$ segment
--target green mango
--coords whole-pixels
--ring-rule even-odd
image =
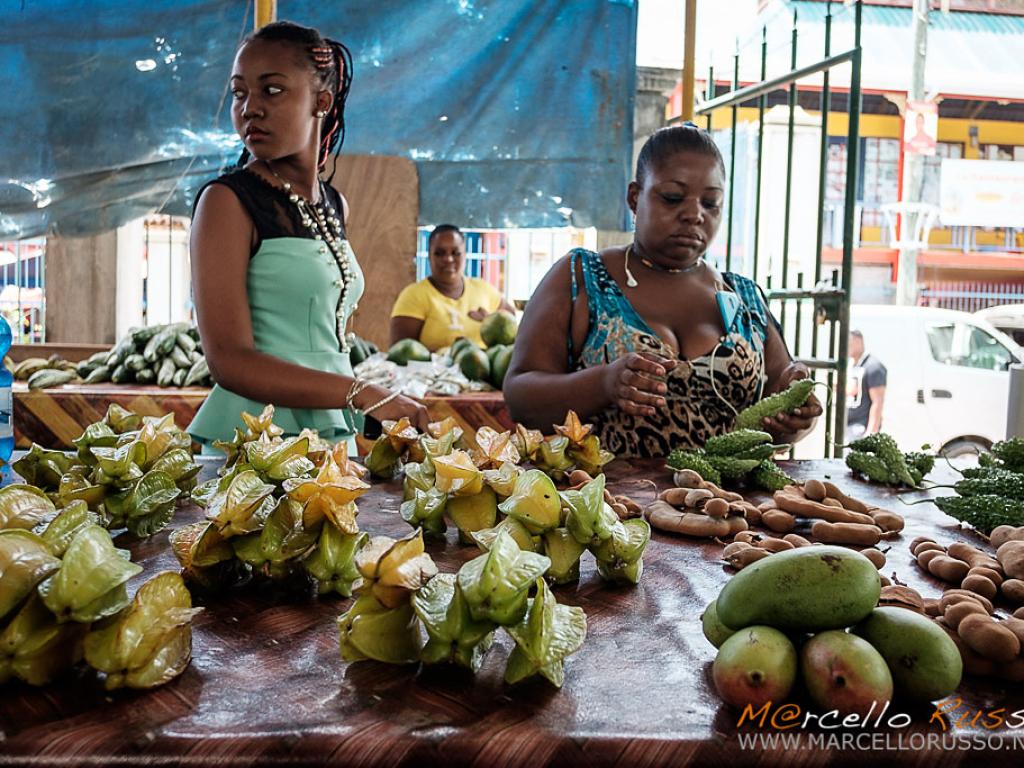
[[[951,695],[960,684],[963,668],[961,655],[956,645],[943,629],[930,618],[903,608],[884,606],[875,609],[851,631],[869,642],[884,658],[889,668],[895,689],[899,694],[918,701],[933,701]]]
[[[789,694],[796,679],[798,663],[797,654],[792,642],[781,632],[769,626],[750,626],[734,634],[724,641],[712,665],[712,677],[716,689],[723,700],[738,709],[751,706],[756,710],[767,703],[781,705]]]
[[[794,549],[774,554],[743,569],[728,582],[717,599],[717,614],[722,623],[731,629],[741,629],[755,624],[771,626],[779,629],[811,632],[848,627],[867,617],[878,602],[881,586],[878,570],[865,556],[839,546],[816,546]]]
[[[800,668],[804,685],[813,701],[824,711],[837,710],[841,715],[854,714],[867,718],[872,710],[881,711],[891,700],[893,693],[893,679],[885,660],[871,644],[862,638],[844,631],[832,630],[817,634],[803,645],[800,654]]]
[[[724,625],[717,616],[717,601],[712,601],[705,609],[701,617],[702,627],[703,633],[707,640],[716,648],[720,648],[725,641],[736,632]]]

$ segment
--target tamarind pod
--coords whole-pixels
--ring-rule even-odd
[[[991,546],[997,549],[1007,541],[1014,540],[1024,540],[1024,526],[999,525],[990,532],[989,539]]]
[[[877,526],[887,533],[897,533],[903,530],[905,526],[905,519],[901,516],[895,513],[883,510],[879,510],[877,513],[869,513]]]
[[[829,544],[848,544],[864,546],[873,546],[881,540],[881,531],[877,526],[854,523],[835,523],[819,520],[812,525],[811,534],[819,542]]]
[[[909,547],[912,553],[913,553],[916,547],[924,543],[938,543],[935,540],[929,537],[919,536],[910,541]]]
[[[685,469],[674,472],[673,477],[673,481],[678,488],[700,488],[704,482],[704,478],[699,473],[694,470],[689,469]]]
[[[759,534],[749,530],[736,534],[734,541],[738,541],[748,543],[755,546],[763,537]]]
[[[1024,619],[1024,606],[1018,608],[1014,611],[1012,615],[1016,618]]]
[[[741,516],[726,517],[726,521],[729,527],[729,531],[727,535],[734,535],[748,530],[748,524],[745,518]]]
[[[940,601],[936,599],[924,599],[924,610],[925,614],[934,617],[940,616]]]
[[[836,499],[827,497],[820,499],[821,503],[834,508],[844,509],[842,503]]]
[[[575,469],[571,472],[570,472],[567,479],[570,485],[585,485],[593,480],[589,473],[582,469]]]
[[[807,539],[797,534],[790,533],[783,536],[783,540],[789,542],[795,548],[810,546],[813,544]]]
[[[757,505],[758,510],[763,513],[771,510],[778,509],[778,507],[772,498]]]
[[[1024,619],[1012,617],[1001,620],[1002,625],[1015,634],[1024,647]]]
[[[826,498],[827,494],[825,487],[821,481],[816,479],[809,479],[803,485],[803,489],[805,494],[808,499],[819,502]]]
[[[747,542],[736,539],[724,547],[722,554],[722,558],[726,560],[736,553],[753,547],[754,545]]]
[[[1003,569],[999,561],[981,550],[963,542],[953,542],[947,548],[947,553],[949,556],[965,562],[971,567],[983,567],[992,568],[993,570],[1002,571]]]
[[[1008,662],[1019,656],[1021,649],[1021,643],[1014,633],[989,616],[970,614],[963,618],[957,628],[957,633],[971,649],[983,657],[996,662]]]
[[[853,497],[849,496],[842,491],[834,484],[828,481],[822,483],[826,491],[827,496],[840,502],[846,509],[864,514],[868,514],[871,508],[863,502]]]
[[[1000,572],[987,567],[981,566],[972,567],[968,572],[968,576],[981,576],[993,582],[998,588],[1004,580],[1004,575]]]
[[[990,615],[994,610],[992,602],[983,596],[966,590],[958,589],[947,589],[943,594],[939,601],[940,607],[940,612],[944,613],[946,609],[950,604],[967,600],[972,600],[983,606]]]
[[[967,616],[973,614],[984,615],[987,619],[988,615],[983,606],[973,601],[963,601],[949,605],[943,614],[946,624],[953,629],[957,629],[961,621]]]
[[[990,600],[994,600],[998,592],[998,588],[996,584],[984,576],[976,575],[968,575],[961,581],[961,588],[974,592],[983,596]]]
[[[674,487],[665,490],[658,494],[658,499],[666,502],[675,507],[684,507],[689,490],[684,488]]]
[[[724,520],[712,518],[700,513],[682,512],[664,502],[654,501],[645,511],[648,520],[652,526],[670,532],[695,537],[704,537],[709,538],[728,535],[730,531],[729,523]]]
[[[786,491],[775,492],[773,499],[777,506],[781,509],[797,516],[822,520],[834,523],[857,523],[874,525],[874,519],[869,515],[832,507],[807,499],[802,499],[790,494]]]
[[[792,543],[779,538],[766,538],[757,544],[758,547],[772,553],[789,550],[795,548]]]
[[[891,580],[887,577],[883,576],[880,576],[880,583],[882,587],[892,586]]]
[[[730,513],[730,504],[723,499],[712,497],[704,503],[703,512],[709,516],[716,518],[724,518]]]
[[[933,541],[920,542],[916,547],[911,547],[911,551],[914,556],[918,557],[926,551],[936,551],[943,554],[946,552],[945,547]]]
[[[729,564],[735,569],[740,570],[749,565],[761,559],[770,556],[770,552],[755,547],[751,547],[732,556],[729,560]]]
[[[1012,603],[1016,605],[1024,604],[1024,580],[1014,579],[1006,579],[1000,586],[1001,593]]]
[[[1024,541],[1011,540],[1002,544],[998,549],[996,553],[996,557],[1003,570],[1008,577],[1016,579],[1024,579]]]
[[[742,495],[738,493],[726,490],[711,482],[705,481],[702,488],[712,493],[715,497],[723,499],[729,502],[736,502],[744,500]]]
[[[903,585],[890,585],[882,588],[879,600],[880,605],[884,604],[895,605],[902,607],[907,607],[919,612],[923,612],[925,607],[925,602],[922,596],[917,591],[910,587]]]
[[[611,508],[616,514],[620,521],[621,520],[628,519],[629,513],[625,506],[620,503],[616,502],[610,505]]]
[[[684,501],[686,507],[695,508],[703,501],[710,499],[715,498],[714,494],[710,491],[702,488],[698,489],[692,489],[687,492]]]
[[[940,555],[929,560],[927,567],[929,573],[941,579],[950,583],[959,583],[963,581],[966,576],[969,569],[968,565],[962,561],[945,555]]]
[[[756,525],[761,523],[762,513],[760,509],[753,505],[748,505],[745,509],[745,517],[750,525]]]
[[[874,548],[866,548],[859,552],[872,562],[879,571],[886,565],[886,556],[881,550]]]
[[[916,561],[921,568],[928,571],[928,566],[931,560],[937,557],[941,557],[945,555],[943,550],[933,550],[929,549],[919,553],[916,558]]]
[[[761,522],[764,526],[777,533],[788,533],[793,531],[796,526],[796,520],[793,515],[780,509],[776,509],[762,513]]]

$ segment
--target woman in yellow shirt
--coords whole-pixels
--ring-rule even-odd
[[[416,339],[432,351],[448,346],[459,337],[466,337],[481,346],[480,325],[487,314],[502,309],[514,314],[514,309],[493,286],[483,280],[464,276],[465,257],[464,236],[457,226],[444,224],[434,228],[428,237],[428,253],[431,272],[430,276],[403,289],[392,310],[390,332],[392,344],[407,338]]]

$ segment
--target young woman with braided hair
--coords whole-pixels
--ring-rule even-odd
[[[346,324],[364,289],[363,277],[346,237],[347,202],[321,176],[331,152],[339,150],[345,134],[344,108],[352,78],[351,56],[341,43],[322,37],[316,30],[285,21],[266,25],[245,40],[236,54],[230,79],[233,124],[245,146],[236,169],[207,184],[196,197],[190,243],[194,293],[199,329],[215,386],[188,429],[203,445],[232,438],[242,411],[257,413],[268,403],[276,407],[275,421],[288,435],[313,427],[327,440],[350,440],[355,432],[354,410],[381,420],[407,416],[420,430],[427,428],[427,411],[416,401],[354,378],[344,337]]]

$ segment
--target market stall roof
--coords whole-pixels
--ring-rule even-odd
[[[289,0],[279,16],[312,25],[345,42],[353,50],[355,79],[348,107],[345,153],[410,156],[420,170],[420,222],[454,221],[471,227],[558,226],[569,224],[621,230],[628,218],[623,198],[631,160],[636,21],[635,0],[458,0],[339,0],[329,3]],[[0,241],[48,233],[85,234],[103,231],[154,210],[186,214],[200,185],[237,157],[242,146],[230,125],[227,80],[235,48],[252,26],[251,3],[234,0],[96,0],[0,0],[0,79],[9,84],[4,93],[5,120],[0,121]]]
[[[962,96],[998,100],[1024,100],[1024,66],[1021,62],[1022,41],[1024,37],[1024,16],[986,13],[932,11],[929,16],[926,92],[951,96]],[[760,80],[760,47],[761,27],[766,25],[769,45],[768,78],[790,70],[790,35],[794,12],[797,16],[798,36],[798,67],[823,58],[826,3],[807,0],[773,0],[758,17],[757,30],[741,48],[741,80],[748,83]],[[863,5],[862,45],[863,49],[862,86],[865,90],[905,92],[910,88],[913,48],[912,8]],[[854,8],[833,1],[832,54],[852,48],[854,36]],[[849,87],[849,66],[835,69],[831,76],[831,87]],[[720,69],[723,62],[719,59],[715,78],[732,76],[732,65]],[[820,75],[801,83],[821,83]]]

